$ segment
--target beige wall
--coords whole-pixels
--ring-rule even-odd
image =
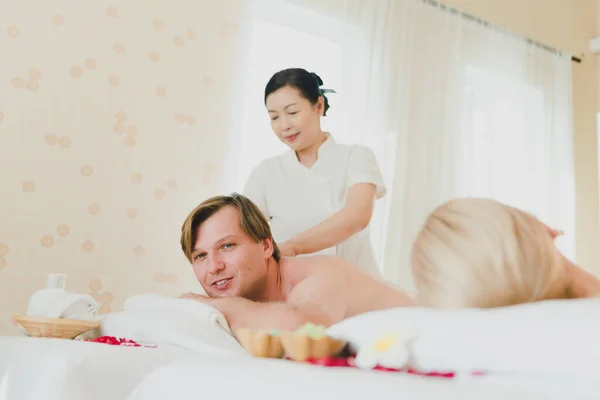
[[[584,52],[584,61],[580,64],[573,63],[573,97],[574,105],[575,155],[577,222],[577,258],[580,265],[600,275],[600,222],[598,192],[598,186],[596,112],[600,110],[598,101],[599,89],[599,72],[597,58],[589,52],[589,40],[597,36],[600,20],[597,16],[598,0],[446,0],[442,2],[460,10],[549,45],[578,55]]]
[[[30,293],[44,286],[48,272],[68,272],[67,290],[91,294],[102,303],[102,313],[121,309],[124,298],[134,293],[155,292],[176,295],[184,291],[198,289],[192,270],[180,251],[178,242],[181,223],[191,208],[210,195],[219,193],[229,116],[240,0],[123,1],[119,0],[84,2],[76,0],[62,0],[47,2],[1,2],[0,9],[0,335],[16,332],[10,321],[10,314],[25,311]]]

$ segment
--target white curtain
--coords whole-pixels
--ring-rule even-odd
[[[424,219],[436,206],[453,197],[462,196],[490,197],[531,212],[552,226],[565,230],[566,235],[557,242],[561,250],[573,260],[575,255],[575,224],[571,71],[570,55],[549,50],[501,29],[467,17],[454,10],[429,0],[287,0],[295,5],[337,21],[335,40],[341,50],[336,56],[341,62],[330,122],[333,135],[341,142],[366,144],[376,152],[389,190],[388,195],[378,203],[372,226],[372,238],[382,271],[388,280],[410,291],[412,286],[409,264],[411,244]],[[308,32],[319,29],[318,22],[297,21]],[[266,5],[265,0],[249,1]]]

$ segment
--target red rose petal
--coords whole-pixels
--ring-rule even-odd
[[[406,374],[430,377],[451,379],[456,377],[455,372],[446,371],[446,372],[435,371],[423,372],[411,368],[403,369],[397,369],[384,367],[377,365],[372,369],[378,371],[395,372],[406,373]],[[354,362],[355,356],[349,357],[329,357],[310,359],[306,361],[307,363],[326,367],[348,367],[357,368]],[[478,371],[479,372],[474,372],[470,375],[477,376],[481,376],[486,374],[484,372]]]
[[[118,338],[111,336],[104,336],[93,339],[85,340],[91,342],[102,343],[110,345],[114,345],[134,347],[141,347],[141,345],[132,340],[124,338]],[[146,347],[157,347],[155,346],[143,346]]]

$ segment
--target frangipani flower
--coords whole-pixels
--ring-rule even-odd
[[[408,342],[413,339],[414,335],[407,333],[402,333],[395,331],[390,331],[379,336],[372,342],[361,347],[358,351],[355,361],[355,365],[360,368],[371,369],[377,366],[393,369],[401,369],[405,367],[409,360],[410,353],[408,346]]]

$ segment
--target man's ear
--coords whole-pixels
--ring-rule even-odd
[[[273,254],[274,250],[273,242],[272,238],[268,238],[263,240],[263,250],[264,258],[266,259],[270,258]]]

